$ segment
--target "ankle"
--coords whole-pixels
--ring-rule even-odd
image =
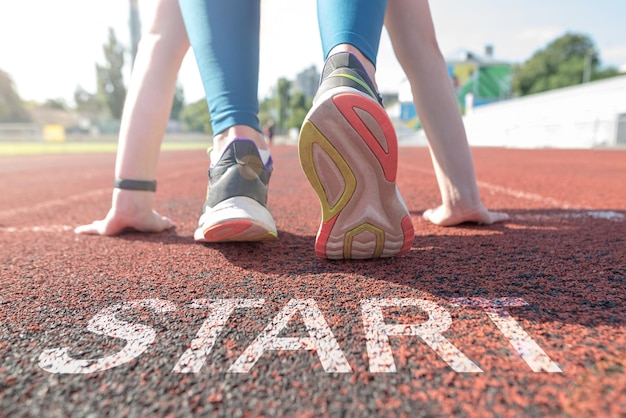
[[[376,69],[373,63],[358,49],[354,46],[349,44],[340,44],[331,49],[328,56],[341,52],[347,52],[351,53],[356,56],[362,65],[373,84],[378,89],[375,78]]]
[[[152,211],[154,200],[154,193],[152,192],[130,190],[114,189],[112,196],[112,207],[118,214],[122,214],[128,216],[135,216],[140,215],[148,211]]]
[[[483,205],[479,194],[475,188],[461,189],[463,188],[457,188],[453,191],[447,191],[446,193],[442,193],[442,200],[443,206],[454,212],[469,212],[482,209]]]
[[[235,139],[248,139],[253,141],[259,150],[268,149],[268,144],[261,132],[249,126],[243,125],[236,125],[231,127],[220,133],[213,138],[213,150],[219,153],[225,150],[228,145]]]

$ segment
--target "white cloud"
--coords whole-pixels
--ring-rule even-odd
[[[520,41],[537,43],[538,44],[545,44],[556,38],[564,33],[566,31],[560,27],[528,27],[519,32],[516,34],[515,38]]]
[[[513,37],[513,41],[508,48],[508,52],[515,52],[517,61],[522,61],[531,57],[535,52],[544,48],[553,40],[563,35],[566,31],[565,29],[555,26],[546,26],[542,27],[527,27],[520,31]]]
[[[626,69],[626,44],[622,45],[615,45],[603,48],[600,48],[600,55],[602,60],[604,64],[620,66],[622,68]]]

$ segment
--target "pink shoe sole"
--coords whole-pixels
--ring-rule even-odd
[[[410,250],[414,237],[414,231],[410,215],[396,185],[397,159],[397,140],[393,126],[384,109],[372,98],[348,88],[341,92],[341,88],[336,88],[325,99],[321,98],[307,116],[299,137],[299,158],[305,174],[321,202],[322,220],[316,239],[315,250],[318,257],[332,259],[367,259],[402,255]]]
[[[226,200],[218,204],[210,211],[203,214],[200,219],[199,225],[194,234],[195,240],[199,242],[209,242],[213,243],[237,241],[262,241],[275,240],[277,236],[276,226],[270,213],[265,207],[252,199],[242,196],[237,196]]]

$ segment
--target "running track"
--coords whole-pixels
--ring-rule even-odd
[[[156,209],[176,220],[177,228],[158,235],[126,234],[117,238],[74,236],[72,228],[105,215],[109,205],[115,155],[0,157],[0,416],[303,416],[439,416],[626,417],[626,150],[519,150],[479,148],[473,150],[483,200],[489,208],[510,212],[511,221],[493,226],[436,227],[421,220],[421,211],[438,203],[438,191],[426,148],[400,148],[399,185],[412,214],[417,234],[410,254],[398,259],[358,262],[329,262],[315,258],[313,247],[320,208],[298,165],[296,147],[276,146],[269,204],[279,228],[279,240],[268,244],[196,245],[191,238],[205,192],[207,156],[203,151],[164,152],[161,157]]]

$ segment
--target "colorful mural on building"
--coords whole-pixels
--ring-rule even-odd
[[[472,94],[474,106],[478,106],[509,98],[511,95],[511,66],[505,63],[493,62],[467,61],[469,62],[448,63],[448,71],[456,89],[459,105],[464,109],[467,94]]]
[[[495,60],[490,56],[483,58],[469,52],[464,52],[464,58],[460,60],[448,60],[447,65],[449,74],[456,91],[457,100],[462,112],[465,113],[468,100],[475,107],[511,98],[512,64]],[[410,100],[401,100],[400,107],[400,120],[409,127],[419,129],[421,125],[411,98]],[[410,89],[408,82],[406,87]]]

